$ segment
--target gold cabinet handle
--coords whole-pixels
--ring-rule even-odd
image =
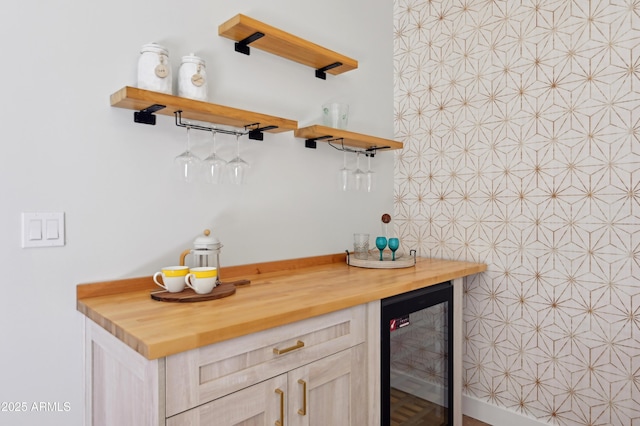
[[[305,381],[299,378],[298,383],[302,385],[303,385],[303,406],[302,408],[298,410],[298,414],[304,416],[306,415],[307,399],[307,385]]]
[[[282,349],[275,348],[273,349],[273,353],[277,355],[284,354],[300,348],[304,347],[304,343],[305,342],[298,340],[296,344],[290,347]]]
[[[279,394],[280,398],[280,420],[275,421],[275,426],[283,426],[284,424],[284,393],[281,389],[276,389],[274,393]]]

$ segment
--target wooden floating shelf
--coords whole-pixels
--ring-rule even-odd
[[[330,50],[266,24],[241,14],[238,14],[218,27],[219,35],[236,41],[236,50],[249,55],[249,46],[271,53],[327,73],[337,75],[358,68],[358,61]],[[318,78],[324,78],[317,73]]]
[[[308,140],[323,142],[330,142],[335,145],[346,146],[367,150],[378,150],[382,151],[399,149],[403,149],[403,143],[392,140],[371,136],[325,126],[317,125],[313,125],[308,127],[300,128],[294,131],[295,138],[304,138]]]
[[[154,113],[173,117],[175,111],[182,111],[181,116],[186,119],[240,128],[257,124],[261,127],[276,126],[264,132],[277,133],[294,130],[298,127],[297,121],[267,115],[215,104],[180,97],[127,86],[112,94],[110,98],[111,106],[138,111],[144,110],[154,105],[161,105],[166,107],[153,112]]]

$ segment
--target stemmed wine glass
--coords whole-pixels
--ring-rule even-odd
[[[357,191],[363,188],[363,183],[365,180],[366,173],[362,170],[360,169],[360,165],[359,161],[360,157],[360,153],[359,150],[356,154],[356,169],[351,173],[353,174],[354,188]]]
[[[205,179],[209,183],[215,184],[219,184],[223,182],[224,178],[224,173],[227,162],[216,154],[216,129],[212,129],[212,149],[211,153],[208,157],[203,160],[204,164]]]
[[[197,175],[201,160],[200,158],[191,152],[190,142],[190,133],[191,129],[188,125],[186,128],[187,132],[187,143],[186,150],[175,158],[174,161],[178,173],[178,177],[185,182],[189,183],[193,181]]]
[[[386,247],[387,245],[387,238],[383,236],[378,236],[376,239],[376,246],[380,252],[380,261],[384,260],[383,259],[383,251]]]
[[[375,173],[371,168],[371,159],[372,155],[370,154],[368,155],[367,156],[367,164],[368,162],[365,178],[365,188],[367,192],[371,192],[374,190],[375,186]]]
[[[339,177],[340,189],[343,191],[347,191],[349,188],[349,176],[351,172],[347,167],[347,152],[343,150],[343,166],[339,171]]]
[[[231,160],[227,163],[227,168],[229,171],[229,175],[231,183],[236,184],[244,184],[246,180],[246,175],[248,170],[250,166],[245,160],[240,157],[240,144],[239,139],[241,134],[236,132],[236,157]]]
[[[399,239],[397,238],[389,238],[388,243],[389,248],[392,252],[392,261],[395,261],[395,253],[396,251],[399,247]]]

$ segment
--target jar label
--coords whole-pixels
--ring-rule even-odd
[[[202,75],[198,73],[192,75],[191,80],[192,84],[197,87],[201,87],[205,83],[204,79]]]
[[[162,64],[158,64],[155,68],[155,75],[160,78],[166,78],[169,74],[169,70],[168,68],[165,64],[161,63]]]

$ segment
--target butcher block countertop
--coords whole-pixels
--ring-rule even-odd
[[[150,292],[161,290],[152,282],[152,276],[97,283],[77,285],[77,309],[123,342],[148,359],[155,359],[316,316],[381,299],[431,285],[485,271],[486,264],[423,258],[417,258],[416,266],[399,269],[368,269],[346,265],[346,253],[221,268],[222,282],[249,278],[251,284],[237,288],[236,293],[226,298],[190,303],[174,303],[152,300]]]

